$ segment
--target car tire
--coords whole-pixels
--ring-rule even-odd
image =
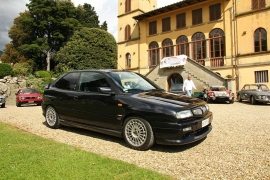
[[[254,96],[251,96],[251,102],[254,106],[256,103],[256,101]]]
[[[49,106],[46,108],[45,117],[48,128],[49,127],[53,129],[56,129],[60,127],[60,124],[58,115],[56,111],[52,106]]]
[[[237,98],[238,102],[242,102],[242,100],[240,94],[237,94]]]
[[[234,103],[234,99],[233,99],[229,101],[231,105],[232,104]]]
[[[145,120],[141,118],[137,117],[130,117],[126,119],[124,123],[123,135],[126,142],[132,149],[139,150],[146,150],[153,146],[155,141],[154,140],[154,136],[152,128],[150,124]]]
[[[1,106],[1,108],[5,108],[5,104],[4,102]]]
[[[21,103],[17,102],[16,101],[16,106],[19,107],[21,107]]]

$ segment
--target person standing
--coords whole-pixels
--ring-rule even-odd
[[[191,77],[189,74],[187,78],[184,82],[183,87],[183,92],[185,92],[187,96],[191,97],[192,93],[192,90],[193,88],[196,89],[196,87],[191,79]]]

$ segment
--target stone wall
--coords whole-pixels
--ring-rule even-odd
[[[5,95],[7,97],[9,97],[11,94],[12,89],[17,89],[22,88],[26,86],[26,78],[22,77],[15,77],[7,76],[2,79],[0,79],[0,94]]]

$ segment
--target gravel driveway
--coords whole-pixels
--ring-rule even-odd
[[[40,106],[18,107],[12,104],[7,104],[5,108],[0,108],[1,117],[0,122],[4,122],[12,125],[22,130],[50,139],[67,144],[108,157],[117,159],[159,172],[165,174],[169,175],[176,179],[270,179],[270,105],[251,105],[248,103],[240,103],[236,102],[233,104],[210,104],[210,108],[214,115],[213,124],[213,129],[206,139],[190,145],[178,146],[166,146],[156,145],[147,151],[138,151],[127,148],[123,139],[79,129],[65,127],[55,130],[46,127],[42,111]]]

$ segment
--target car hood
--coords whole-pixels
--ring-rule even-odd
[[[257,94],[260,95],[265,95],[269,96],[270,95],[270,91],[257,91]]]
[[[156,103],[164,105],[176,106],[179,107],[179,106],[192,107],[200,105],[204,105],[206,104],[205,101],[200,100],[200,99],[189,97],[184,95],[180,95],[164,91],[152,91],[154,92],[149,92],[141,93],[133,96],[137,96],[135,97],[138,98],[142,100],[154,103]]]

